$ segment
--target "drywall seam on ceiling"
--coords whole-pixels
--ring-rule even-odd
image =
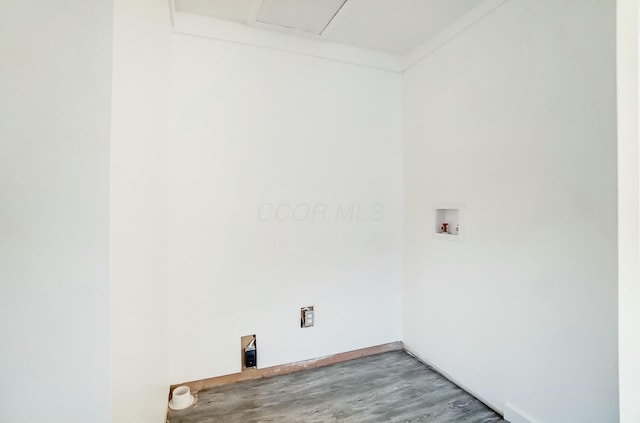
[[[346,0],[344,4],[340,8],[337,12],[328,23],[323,30],[321,34],[321,38],[326,39],[341,20],[346,16],[353,6],[353,2]]]
[[[510,0],[486,0],[480,4],[421,45],[412,50],[404,56],[404,61],[403,72],[426,58],[456,38],[477,23],[489,15],[508,2]]]
[[[344,17],[349,9],[350,9],[353,3],[348,0],[344,0],[344,2],[337,10],[321,31],[318,33],[310,32],[296,28],[291,28],[270,23],[262,22],[258,19],[259,13],[263,3],[263,0],[254,0],[251,6],[246,24],[254,27],[278,31],[291,34],[318,40],[326,39],[328,35],[335,26],[338,21]]]
[[[250,26],[267,30],[276,31],[313,39],[321,39],[322,35],[296,28],[283,26],[259,21],[258,16],[264,0],[254,0],[250,10],[246,24]]]
[[[219,41],[257,47],[349,64],[398,73],[403,72],[403,64],[402,57],[327,41],[319,41],[314,39],[302,37],[293,37],[285,33],[262,29],[228,21],[178,11],[174,11],[175,20],[173,28],[173,33],[190,36],[213,39]]]

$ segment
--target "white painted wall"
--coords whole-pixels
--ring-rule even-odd
[[[112,1],[63,0],[55,2],[0,1],[0,421],[15,423],[37,422],[102,423],[110,422],[108,347],[108,161],[112,18]]]
[[[169,280],[170,378],[175,383],[240,371],[240,336],[257,333],[259,367],[268,367],[401,340],[401,253],[402,243],[401,74],[273,50],[181,35],[172,36],[172,131],[169,158]],[[307,330],[299,327],[300,306],[315,305],[316,326]],[[360,214],[336,218],[340,206],[346,212],[352,205],[361,207]]]
[[[615,35],[615,1],[575,0],[561,1],[512,0],[405,73],[405,177],[405,242],[404,341],[408,347],[501,411],[507,403],[537,423],[614,422],[618,419],[617,371],[616,170]],[[432,238],[433,222],[428,220],[432,205],[445,201],[465,203],[465,242],[453,243]]]
[[[0,199],[0,331],[3,341],[0,389],[0,421],[124,422],[161,421],[164,417],[168,384],[239,371],[239,336],[257,332],[261,368],[402,339],[401,305],[402,253],[402,108],[405,114],[406,264],[404,339],[409,347],[498,408],[508,403],[540,422],[616,422],[615,172],[613,70],[613,1],[541,2],[514,0],[406,73],[404,106],[401,100],[401,77],[394,73],[300,55],[177,35],[173,36],[170,63],[167,6],[163,0],[116,1],[113,46],[113,120],[109,129],[109,111],[112,19],[111,3],[65,1],[52,7],[18,2],[0,4],[0,99]],[[621,423],[637,421],[638,326],[637,131],[636,59],[637,12],[635,0],[619,0],[620,42],[622,62],[620,77],[620,253]],[[453,200],[466,203],[465,243],[448,243],[431,237],[430,205]],[[317,327],[303,330],[298,327],[299,306],[316,305]],[[172,138],[167,148],[168,104],[172,107]],[[33,395],[42,399],[37,408],[28,402]],[[353,205],[355,214],[339,216]],[[169,97],[169,62],[173,71]]]
[[[110,224],[111,368],[113,422],[121,423],[160,422],[165,420],[168,390],[167,334],[166,199],[166,148],[168,132],[168,93],[170,21],[167,2],[163,0],[115,0],[114,8],[113,81],[111,159]]]
[[[618,180],[619,258],[619,329],[620,423],[632,423],[640,421],[640,332],[640,214],[638,198],[640,174],[639,159],[639,132],[638,109],[640,69],[638,65],[638,37],[640,33],[638,0],[619,0],[617,4],[618,30]]]

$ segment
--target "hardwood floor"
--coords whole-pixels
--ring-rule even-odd
[[[177,411],[169,410],[168,423],[264,423],[268,422],[279,423],[371,422],[410,423],[497,423],[505,421],[486,406],[446,379],[403,351],[395,351],[358,359],[339,364],[292,374],[225,385],[199,392],[196,404],[188,409]]]

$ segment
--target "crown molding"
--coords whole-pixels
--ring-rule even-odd
[[[265,48],[345,63],[398,73],[403,72],[403,62],[402,57],[346,45],[329,41],[302,37],[294,37],[287,34],[223,20],[174,10],[173,14],[174,18],[173,32],[179,34],[207,38],[220,41]]]
[[[183,35],[199,37],[237,44],[264,48],[376,69],[398,73],[402,73],[426,58],[508,2],[510,0],[486,0],[422,44],[403,56],[389,54],[328,41],[325,37],[331,32],[332,28],[349,9],[346,3],[320,37],[310,37],[290,36],[293,34],[228,21],[175,10],[175,0],[168,0],[174,33]],[[260,0],[256,0],[255,5],[259,4]]]

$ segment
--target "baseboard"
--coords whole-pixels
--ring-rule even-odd
[[[170,391],[179,386],[188,386],[193,394],[214,387],[237,382],[283,375],[309,369],[317,368],[348,361],[363,357],[394,351],[403,350],[405,345],[400,341],[385,344],[332,355],[324,357],[271,367],[258,369],[247,369],[240,373],[221,376],[211,378],[171,385]]]
[[[505,416],[502,410],[489,402],[473,391],[474,390],[469,389],[452,377],[446,372],[440,369],[427,360],[422,357],[414,352],[408,347],[404,346],[403,350],[418,360],[463,390],[472,396],[477,399],[489,408],[501,416]]]

